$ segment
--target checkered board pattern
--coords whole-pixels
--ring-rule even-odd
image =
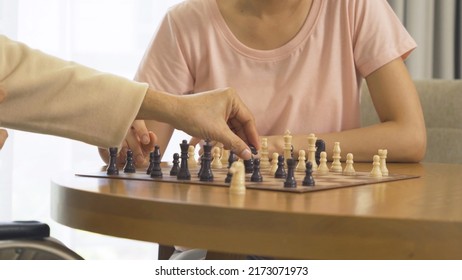
[[[369,177],[369,172],[358,172],[353,176],[347,176],[340,173],[335,173],[331,172],[325,175],[318,175],[313,171],[313,175],[315,182],[315,186],[309,187],[302,186],[302,182],[305,176],[305,172],[295,172],[295,177],[297,184],[297,188],[284,188],[284,183],[285,179],[274,178],[267,170],[262,170],[261,173],[263,178],[263,182],[251,182],[250,178],[252,174],[246,174],[246,187],[249,189],[254,189],[302,193],[347,187],[357,186],[416,178],[419,176],[414,176],[398,174],[392,174],[378,178]],[[203,182],[199,180],[197,167],[190,169],[191,176],[191,180],[179,180],[174,176],[169,176],[170,167],[163,166],[162,170],[163,174],[163,178],[152,178],[144,171],[138,171],[135,173],[125,173],[121,169],[118,175],[107,175],[105,171],[90,173],[77,173],[76,176],[103,178],[130,180],[155,181],[168,182],[184,184],[195,184],[227,187],[230,185],[224,182],[227,174],[227,168],[219,169],[212,169],[214,177],[213,182]]]

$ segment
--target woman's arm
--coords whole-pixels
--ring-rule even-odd
[[[388,161],[397,162],[417,162],[423,159],[426,149],[426,129],[422,110],[417,91],[402,59],[398,58],[375,71],[366,78],[373,102],[382,123],[374,125],[340,132],[315,135],[326,142],[326,151],[331,155],[334,142],[340,142],[342,154],[353,153],[355,161],[372,161],[373,155],[377,154],[378,149],[388,149]],[[270,152],[274,151],[281,152],[284,144],[282,135],[268,137]],[[307,146],[307,137],[310,132],[305,135],[294,135],[292,142],[295,149]]]
[[[119,145],[136,116],[146,93],[147,84],[137,83],[127,79],[92,69],[72,62],[66,61],[30,48],[24,44],[10,40],[6,37],[0,35],[0,86],[5,96],[0,104],[0,126],[26,131],[56,135],[81,141],[94,145],[107,147]]]

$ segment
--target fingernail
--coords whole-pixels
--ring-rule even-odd
[[[241,158],[245,160],[247,160],[251,158],[251,154],[250,150],[246,149],[244,150],[243,150],[239,156]]]
[[[145,135],[143,135],[142,138],[142,143],[145,144],[149,144],[150,140],[149,136]]]

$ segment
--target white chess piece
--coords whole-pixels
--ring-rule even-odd
[[[323,151],[323,152],[320,153],[320,164],[316,172],[317,172],[318,175],[324,175],[329,173],[329,169],[327,165],[327,153]]]
[[[195,167],[197,167],[197,162],[195,158],[195,146],[191,145],[188,148],[188,161],[187,159],[188,164],[188,168]]]
[[[380,166],[380,157],[378,155],[374,155],[373,160],[373,167],[371,173],[370,171],[370,175],[371,177],[375,177],[377,178],[382,177],[382,174]]]
[[[266,138],[262,138],[261,141],[261,149],[260,168],[262,169],[266,169],[271,167],[270,160],[269,162],[268,145],[268,139]]]
[[[343,175],[350,176],[354,175],[356,174],[355,170],[353,166],[354,161],[353,160],[353,155],[352,153],[348,153],[346,159],[346,166],[344,170],[343,171]]]
[[[386,165],[387,153],[387,149],[379,149],[378,152],[378,154],[380,158],[380,165],[381,171],[383,176],[388,176],[389,172]]]
[[[316,143],[317,137],[314,135],[316,134],[311,133],[308,137],[308,159],[306,159],[312,163],[312,170],[315,171],[318,169],[318,168],[315,157],[316,151]]]
[[[333,160],[330,171],[340,173],[343,171],[342,168],[341,161],[340,163],[341,155],[340,142],[334,142],[333,157],[332,155]]]
[[[220,158],[221,153],[221,149],[218,147],[214,147],[213,152],[213,159],[211,163],[211,167],[215,169],[220,169],[222,168],[222,164]]]
[[[245,194],[246,190],[245,183],[245,168],[243,163],[239,161],[235,161],[232,165],[229,170],[229,172],[233,174],[231,179],[229,191],[232,194]]]
[[[289,130],[287,130],[284,135],[283,137],[284,139],[284,144],[283,151],[284,151],[283,155],[285,160],[292,158],[292,135],[291,135]]]
[[[227,166],[230,153],[230,150],[227,150],[223,148],[222,150],[222,154],[221,155],[220,160],[223,166]]]
[[[303,150],[299,150],[298,163],[295,170],[297,171],[304,172],[306,169],[306,162],[305,164],[306,158],[305,151]]]
[[[271,165],[270,174],[274,175],[274,174],[276,171],[278,167],[277,162],[278,164],[278,160],[279,154],[275,152],[272,154],[272,158]]]

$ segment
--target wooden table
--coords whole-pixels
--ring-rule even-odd
[[[173,244],[224,252],[273,256],[288,258],[317,259],[462,259],[462,165],[427,164],[388,164],[389,172],[422,176],[414,179],[300,194],[270,191],[248,190],[244,196],[230,195],[225,187],[88,178],[74,176],[72,172],[52,179],[51,216],[58,222],[71,227],[103,234],[164,244]],[[355,164],[356,170],[369,171],[372,165]]]

